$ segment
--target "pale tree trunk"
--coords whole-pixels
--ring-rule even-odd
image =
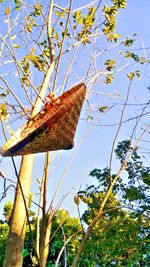
[[[45,164],[44,174],[43,193],[43,206],[42,213],[43,211],[42,218],[41,228],[40,235],[39,253],[40,263],[40,267],[46,267],[47,260],[49,252],[49,242],[50,238],[52,221],[53,217],[53,211],[51,206],[49,212],[46,212],[47,196],[47,192],[49,173],[50,157],[50,153],[48,152],[46,153]]]
[[[17,188],[15,196],[14,207],[12,214],[12,218],[10,226],[10,230],[7,242],[5,255],[5,259],[3,265],[3,267],[21,267],[23,262],[23,251],[25,235],[26,221],[26,212],[24,200],[22,194],[25,196],[26,205],[28,208],[28,203],[30,191],[30,187],[32,175],[32,172],[34,156],[32,155],[27,155],[22,157],[21,165],[19,175],[19,180],[23,191],[22,193],[20,189],[19,183],[17,183]],[[35,116],[39,109],[41,105],[41,98],[43,98],[45,94],[49,81],[50,78],[54,68],[55,62],[56,61],[53,61],[48,70],[44,79],[41,90],[39,99],[38,97],[36,103],[32,112],[32,116]]]
[[[46,223],[44,224],[46,225],[44,225],[41,237],[40,248],[40,267],[46,267],[47,260],[49,252],[49,243],[51,231],[52,220],[48,225],[48,227]]]
[[[19,184],[18,182],[17,186],[14,204],[13,213],[12,211],[10,230],[9,237],[7,243],[4,262],[3,267],[18,267],[22,266],[23,258],[23,251],[25,234],[26,222],[26,212],[23,197]],[[22,187],[26,202],[26,206],[28,206],[29,199],[25,197],[27,196],[28,198],[30,191],[30,187],[32,175],[33,157],[33,155],[30,155],[22,157],[22,160],[19,175],[20,182]]]
[[[22,157],[21,165],[20,170],[18,177],[18,181],[17,186],[15,197],[14,206],[12,213],[12,218],[10,226],[10,230],[7,242],[4,262],[3,267],[21,267],[23,262],[23,251],[25,235],[27,215],[27,209],[29,200],[30,188],[31,181],[34,156],[32,155],[27,155]],[[50,63],[46,74],[42,83],[41,89],[36,101],[32,112],[32,116],[35,116],[38,112],[41,106],[41,101],[44,97],[52,74],[55,66],[55,56],[51,39],[52,31],[51,23],[52,17],[52,13],[54,2],[53,0],[50,0],[49,11],[47,23],[47,33],[48,41],[50,49]],[[40,249],[40,254],[39,252],[41,258],[39,263],[41,267],[45,267],[46,265],[49,249],[49,239],[51,231],[51,227],[52,219],[51,217],[53,212],[51,211],[47,214],[43,214],[48,216],[48,222],[44,221],[44,236],[42,237],[42,241]],[[53,89],[54,90],[56,83],[58,71],[64,39],[65,39],[65,35],[64,35],[60,50],[60,54],[59,56],[57,70],[54,84]],[[66,32],[68,26],[71,9],[72,4],[72,0],[70,0],[70,4],[65,29]]]

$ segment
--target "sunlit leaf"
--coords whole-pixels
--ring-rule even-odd
[[[135,39],[131,39],[127,38],[126,39],[124,42],[124,46],[132,46],[135,41]]]
[[[108,74],[106,77],[106,78],[104,82],[107,84],[111,84],[112,83],[114,79],[114,75],[112,74]]]
[[[10,13],[11,12],[9,7],[7,6],[5,10],[5,15],[9,15]]]
[[[61,18],[66,18],[66,16],[64,12],[62,12],[56,11],[55,14],[56,15],[60,17]]]

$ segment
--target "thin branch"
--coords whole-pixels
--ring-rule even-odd
[[[56,190],[55,191],[54,195],[50,204],[49,208],[50,210],[50,208],[53,204],[57,196],[62,184],[65,177],[71,165],[73,160],[75,157],[77,153],[79,148],[85,139],[92,129],[93,127],[93,125],[89,127],[88,130],[87,129],[84,135],[83,135],[80,141],[76,147],[76,150],[75,148],[74,152],[71,157],[67,165],[61,178],[58,185]]]
[[[46,155],[45,161],[44,176],[45,177],[44,180],[43,195],[43,221],[44,219],[46,214],[46,210],[47,196],[48,180],[49,174],[48,176],[49,171],[50,159],[50,152],[47,152]]]
[[[66,34],[68,27],[70,17],[72,5],[73,0],[70,0],[69,11],[67,17],[66,24],[65,26],[64,33],[61,43],[59,54],[58,58],[57,63],[56,71],[53,85],[52,91],[54,91],[56,86],[58,75],[59,68],[62,54],[62,51],[66,35]]]
[[[66,246],[72,238],[78,234],[79,232],[78,230],[77,232],[73,234],[66,240],[59,253],[57,259],[55,263],[55,267],[58,267],[59,261],[61,256],[63,252],[66,247]]]
[[[5,45],[10,53],[13,59],[13,63],[15,64],[17,70],[19,69],[22,73],[22,74],[26,76],[26,78],[28,81],[31,87],[34,91],[35,93],[38,97],[39,98],[41,99],[42,103],[44,102],[42,98],[39,93],[38,93],[36,89],[29,78],[28,78],[19,64],[17,60],[14,56],[13,53],[10,48],[6,42],[3,38],[3,37],[0,36],[0,40],[2,40],[5,44]],[[45,78],[44,79],[45,81]]]
[[[63,83],[61,87],[60,94],[61,95],[63,93],[65,85],[69,76],[70,70],[72,69],[72,65],[75,59],[76,55],[78,51],[79,46],[78,48],[77,46],[73,54],[71,61],[69,62],[69,66],[65,75]]]
[[[22,110],[27,117],[28,119],[29,117],[26,111],[19,100],[14,92],[10,87],[8,83],[6,81],[1,75],[0,78],[7,87],[7,88],[11,94],[12,94],[16,101],[19,105]]]
[[[33,108],[32,112],[32,116],[36,115],[37,111],[37,105],[39,108],[41,101],[41,99],[44,99],[45,93],[47,88],[49,84],[50,79],[54,69],[55,63],[54,49],[53,46],[51,39],[52,30],[51,29],[52,9],[53,11],[53,0],[50,3],[49,13],[48,18],[48,24],[47,28],[48,40],[50,47],[50,58],[51,62],[45,75],[40,92],[39,97],[37,97],[35,104],[35,108]]]
[[[72,13],[76,12],[76,11],[84,9],[89,7],[99,1],[97,0],[94,1],[84,6],[77,8],[73,10],[72,9]],[[100,2],[102,2],[101,0]]]
[[[47,32],[49,47],[50,51],[50,55],[51,65],[54,61],[55,63],[55,57],[53,44],[51,39],[52,37],[52,28],[51,24],[52,20],[52,12],[54,4],[54,2],[55,1],[51,0],[49,11],[47,26]]]
[[[81,219],[80,208],[79,210],[79,205],[77,204],[78,215],[79,217],[81,227],[82,229],[82,233],[84,237],[85,234],[83,224]]]
[[[6,141],[8,140],[7,137],[4,126],[1,114],[0,115],[0,119],[2,128],[2,132]]]
[[[116,123],[112,124],[100,124],[102,125],[98,124],[94,124],[95,126],[108,127],[118,126],[119,124],[120,123]],[[123,121],[122,120],[122,124],[130,121],[141,117],[141,113],[140,115],[127,119]],[[150,112],[145,112],[147,113],[144,113],[143,112],[142,117],[147,115],[150,114]]]
[[[4,188],[2,195],[1,199],[0,197],[0,203],[6,196],[6,194],[8,190],[12,187],[15,189],[15,186],[13,185],[8,185],[10,186],[6,187],[6,180],[4,180],[3,188]]]
[[[40,206],[42,206],[42,199],[44,184],[45,174],[43,171],[43,175],[42,180],[40,186],[40,192],[39,201],[39,205],[37,213],[37,218],[36,233],[36,238],[35,245],[38,257],[40,255],[39,246],[40,248],[39,244],[40,246],[40,218],[41,210]],[[42,208],[43,210],[43,207]]]
[[[66,9],[59,6],[55,4],[54,3],[54,7],[68,14],[69,11]]]
[[[130,89],[131,87],[132,80],[130,80],[128,88],[125,102],[122,110],[121,113],[119,125],[114,138],[112,145],[110,157],[109,167],[110,171],[110,178],[109,176],[110,180],[110,185],[112,181],[111,173],[112,161],[112,159],[114,150],[115,144],[116,141],[121,128],[124,114],[127,102],[128,102]]]
[[[143,108],[141,113],[138,118],[133,128],[130,140],[131,141],[135,132],[136,129],[141,119],[142,118],[145,111],[147,107],[150,103],[150,101],[148,101]]]

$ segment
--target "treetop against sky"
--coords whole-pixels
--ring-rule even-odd
[[[135,124],[145,106],[144,114],[139,124],[138,129],[134,132],[133,141],[137,138],[148,119],[148,105],[145,107],[149,98],[149,63],[140,64],[139,59],[144,58],[149,61],[149,53],[148,26],[147,22],[149,6],[149,0],[140,1],[128,0],[126,9],[119,10],[117,17],[117,25],[116,32],[121,35],[118,39],[118,42],[108,42],[106,38],[102,32],[101,28],[96,29],[96,25],[104,21],[100,7],[96,20],[95,30],[91,39],[91,43],[84,44],[71,50],[62,57],[56,87],[56,95],[63,91],[68,89],[78,82],[85,82],[87,86],[87,95],[81,115],[75,139],[75,148],[71,151],[61,151],[57,153],[53,152],[51,156],[51,170],[50,174],[51,185],[48,192],[51,197],[60,179],[66,173],[66,166],[72,157],[71,167],[67,171],[66,177],[64,181],[57,202],[64,195],[72,191],[74,192],[79,189],[80,185],[89,182],[88,174],[94,167],[104,167],[108,165],[112,143],[119,121],[121,111],[125,102],[128,87],[130,82],[126,74],[136,70],[137,78],[133,80],[130,90],[119,138],[119,140],[128,139],[131,135]],[[5,46],[2,52],[2,57],[0,75],[5,78],[27,111],[31,108],[31,104],[26,96],[26,92],[21,86],[17,72],[13,66],[12,59],[8,58],[6,52],[9,49],[4,45],[4,40],[10,47],[13,42],[17,60],[24,67],[24,57],[28,54],[28,59],[31,64],[31,80],[36,89],[41,83],[44,70],[40,71],[35,68],[35,63],[31,57],[29,59],[29,51],[38,54],[42,53],[42,49],[48,49],[45,43],[41,44],[46,38],[46,29],[42,32],[42,38],[38,40],[39,30],[43,24],[44,18],[38,17],[38,27],[33,27],[32,31],[25,34],[23,26],[25,22],[24,14],[32,13],[32,5],[31,1],[26,1],[27,5],[23,12],[24,13],[13,11],[12,18],[16,18],[9,36],[8,31],[9,27],[7,19],[8,14],[0,15],[1,29],[1,47]],[[39,191],[36,185],[37,178],[41,177],[44,164],[43,155],[35,155],[34,171],[31,189],[36,195]],[[27,119],[21,115],[16,103],[16,107],[15,111],[11,110],[12,115],[6,124],[10,124],[10,129],[15,132]],[[54,8],[55,13],[52,22],[53,26],[56,30],[54,41],[57,42],[58,36],[62,30],[66,17],[59,18],[56,7]],[[0,164],[2,171],[8,178],[15,179],[12,175],[13,171],[10,159],[2,159]],[[73,38],[68,38],[64,46],[64,52],[73,44],[72,40],[76,35],[76,29],[72,31],[70,23],[69,28]],[[86,6],[88,1],[74,1],[72,10],[77,10],[82,6]],[[35,100],[36,94],[32,89],[28,92],[31,100]],[[9,92],[8,99],[10,106],[14,104],[14,97]],[[140,145],[143,152],[145,153],[149,143],[143,142]],[[74,206],[73,201],[73,195],[69,193],[70,209]],[[133,40],[133,46],[125,46],[124,41]],[[110,75],[106,81],[106,76],[109,75],[109,68],[111,68],[114,79],[110,84],[112,78]],[[4,137],[1,131],[0,147],[4,144]],[[114,157],[113,168],[118,170],[118,164]],[[89,11],[87,6],[82,11],[83,17]],[[1,81],[1,86],[7,91],[7,86]],[[64,1],[63,5],[63,9],[68,5],[68,1]],[[148,158],[147,154],[143,154],[145,157],[145,161],[148,165]],[[52,80],[50,82],[49,91],[53,88]],[[17,158],[16,163],[19,168],[20,158]],[[25,27],[30,26],[29,17]],[[59,46],[54,48],[57,56]],[[71,63],[69,75],[65,76]],[[62,1],[57,1],[56,5],[62,5]],[[106,2],[108,5],[112,4],[111,0]],[[99,1],[94,1],[93,8]],[[13,195],[13,189],[10,193],[9,198]],[[68,200],[63,204],[68,207]],[[73,56],[74,62],[70,63]],[[149,138],[145,136],[145,142]],[[54,73],[51,79],[54,80]],[[45,4],[44,12],[47,8]],[[16,48],[17,44],[21,47]],[[102,5],[106,4],[102,1]],[[8,9],[5,13],[9,13]],[[71,22],[73,24],[73,16]],[[3,184],[1,190],[3,190]]]

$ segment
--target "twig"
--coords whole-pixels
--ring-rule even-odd
[[[47,27],[47,32],[48,40],[50,51],[50,55],[51,65],[54,61],[55,63],[55,57],[53,44],[51,39],[52,35],[52,28],[51,24],[52,18],[52,13],[54,2],[55,1],[51,0],[51,4],[50,5],[48,18]]]
[[[7,136],[6,135],[4,126],[3,121],[0,113],[0,119],[2,128],[2,132],[6,141],[7,141]]]
[[[109,167],[110,171],[110,177],[109,175],[110,185],[112,181],[111,173],[112,161],[112,160],[114,149],[115,143],[116,141],[121,128],[123,119],[124,113],[126,106],[127,103],[129,98],[129,94],[131,86],[132,80],[130,80],[128,88],[125,102],[122,110],[121,113],[119,124],[118,128],[115,135],[112,145],[110,157]]]
[[[37,213],[37,218],[36,233],[36,240],[35,245],[38,257],[40,255],[39,246],[40,248],[39,244],[40,246],[40,216],[41,210],[40,206],[42,206],[42,200],[43,190],[44,184],[45,174],[43,171],[43,175],[42,180],[40,186],[40,192],[39,201],[39,205]],[[42,208],[43,210],[43,207]]]
[[[68,244],[71,239],[79,233],[79,231],[77,231],[77,232],[73,234],[66,240],[59,253],[57,259],[55,263],[55,267],[58,267],[58,264],[61,256],[64,250],[65,249],[67,244]]]
[[[15,189],[15,186],[13,185],[8,185],[10,186],[6,187],[6,181],[4,178],[4,182],[3,186],[4,190],[1,198],[0,199],[0,203],[6,196],[6,194],[8,190],[12,187]]]
[[[45,177],[44,181],[43,194],[43,218],[44,218],[46,214],[46,210],[47,196],[48,180],[49,174],[48,176],[49,171],[50,159],[50,152],[48,152],[46,153],[45,164],[44,173],[45,173],[44,177]]]
[[[94,124],[95,126],[108,127],[118,126],[119,124],[120,123],[115,123],[113,124]],[[122,124],[130,121],[138,118],[141,118],[141,114],[139,115],[138,115],[134,117],[127,119],[123,121],[122,120]],[[150,114],[150,112],[146,112],[142,114],[142,117],[147,115]]]
[[[21,103],[14,92],[10,87],[8,83],[6,81],[1,75],[0,78],[4,83],[7,87],[9,91],[13,96],[18,104],[19,104],[20,108],[22,109],[24,113],[27,117],[28,119],[29,117],[29,116],[26,112]]]
[[[78,203],[77,205],[78,214],[80,222],[80,223],[82,230],[83,237],[85,235],[84,228],[82,223],[80,211]]]
[[[64,31],[64,33],[61,43],[59,54],[57,62],[57,64],[55,76],[52,90],[53,92],[55,89],[55,88],[57,81],[59,68],[62,54],[62,50],[63,48],[64,42],[66,35],[67,30],[68,28],[69,20],[71,12],[72,4],[73,0],[70,0],[69,11],[67,17],[66,23]]]
[[[76,11],[84,9],[89,7],[99,1],[97,0],[94,1],[86,5],[73,10],[72,9],[72,13],[76,12]]]
[[[3,38],[4,37],[0,36],[0,40],[2,40],[10,53],[13,59],[13,63],[14,63],[18,71],[18,68],[23,74],[24,75],[25,75],[31,87],[39,98],[41,98],[42,103],[43,101],[43,100],[40,95],[37,91],[36,89],[30,80],[25,74],[23,70],[19,64],[17,60],[14,56],[13,53],[10,48],[6,42]]]
[[[63,83],[61,87],[60,94],[61,95],[63,93],[65,85],[69,76],[69,73],[72,68],[72,65],[74,61],[79,47],[76,47],[76,48],[73,54],[71,61],[69,62],[69,66],[65,75]]]

